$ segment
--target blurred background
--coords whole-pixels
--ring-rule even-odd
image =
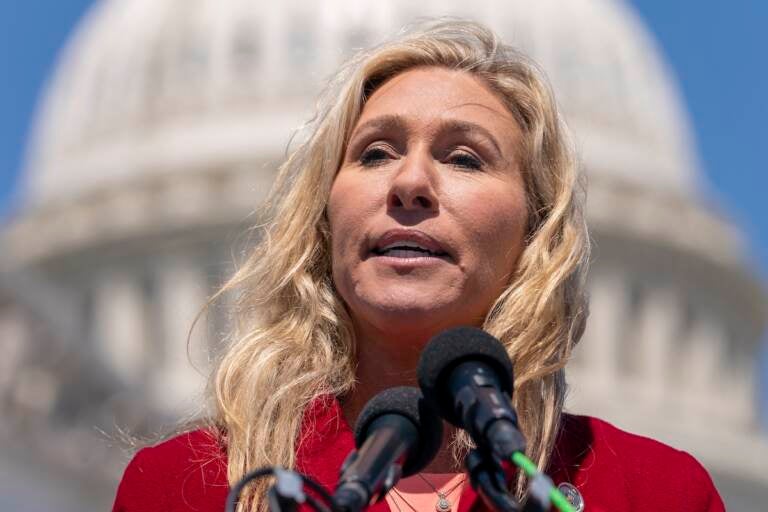
[[[759,511],[768,502],[765,319],[768,308],[768,218],[764,196],[768,186],[765,159],[768,75],[763,54],[768,7],[760,2],[666,2],[659,0],[439,0],[370,2],[355,0],[261,2],[254,0],[10,0],[0,5],[2,76],[0,90],[0,510],[109,510],[119,478],[132,452],[131,439],[155,439],[200,410],[204,376],[226,333],[226,305],[210,310],[194,331],[187,355],[187,332],[205,300],[232,271],[234,258],[247,248],[241,236],[268,189],[291,134],[311,113],[313,99],[333,70],[356,49],[374,44],[420,16],[453,15],[480,20],[534,57],[547,71],[577,142],[589,181],[588,215],[596,248],[590,280],[592,318],[570,369],[569,411],[602,416],[622,428],[653,437],[695,454],[712,474],[731,511]]]

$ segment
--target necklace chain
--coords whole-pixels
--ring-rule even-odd
[[[464,484],[466,477],[464,477],[457,483],[447,491],[442,492],[435,487],[429,480],[420,473],[416,474],[439,496],[441,495],[447,498],[449,496],[460,486]]]
[[[464,477],[457,483],[449,489],[444,492],[442,492],[435,487],[429,480],[420,473],[416,474],[437,494],[438,500],[435,506],[436,512],[449,512],[453,506],[447,498],[458,488],[465,483],[467,477]],[[413,507],[397,489],[393,486],[392,490],[399,499],[403,501],[413,512],[420,512]],[[403,512],[395,499],[393,497],[392,501],[395,505],[398,511],[399,512]]]
[[[391,490],[398,496],[400,500],[401,500],[414,512],[418,512],[404,497],[394,486]],[[398,505],[396,500],[392,499],[393,504],[394,503],[398,510],[398,512],[402,512],[399,505]]]

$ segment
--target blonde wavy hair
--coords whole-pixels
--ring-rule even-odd
[[[209,388],[215,401],[213,421],[221,433],[228,452],[228,480],[233,484],[251,469],[270,464],[293,468],[303,412],[314,399],[326,395],[340,396],[352,391],[355,380],[355,340],[346,306],[335,290],[331,275],[330,231],[325,211],[330,191],[352,130],[369,95],[387,79],[414,67],[435,66],[467,72],[482,79],[504,102],[523,132],[522,162],[529,212],[526,245],[509,284],[488,313],[482,328],[502,341],[514,363],[516,379],[514,401],[528,445],[528,455],[541,467],[547,466],[557,433],[566,389],[564,367],[585,326],[586,310],[584,283],[589,247],[583,211],[584,196],[570,140],[545,79],[534,64],[479,23],[451,20],[420,22],[386,43],[358,53],[340,70],[321,97],[305,141],[298,145],[279,168],[278,179],[266,206],[266,223],[260,226],[262,241],[218,294],[236,293],[233,315],[236,322],[229,343],[212,376]],[[241,501],[240,510],[265,510],[265,483],[260,483]],[[468,448],[469,440],[460,434],[457,443]],[[519,495],[524,485],[522,476],[516,486]]]

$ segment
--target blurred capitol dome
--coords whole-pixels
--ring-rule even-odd
[[[138,430],[176,419],[196,398],[208,359],[224,336],[227,315],[216,309],[191,338],[191,357],[203,371],[198,373],[187,361],[187,332],[198,310],[231,270],[231,246],[270,187],[276,165],[285,155],[292,132],[311,116],[312,102],[325,80],[353,50],[377,43],[419,17],[452,15],[481,21],[533,57],[547,72],[577,142],[590,182],[588,216],[595,242],[590,323],[570,370],[569,410],[602,416],[626,429],[655,437],[696,454],[713,474],[732,510],[749,510],[768,499],[767,443],[757,430],[754,394],[755,358],[767,299],[745,259],[741,233],[707,202],[687,119],[669,70],[636,14],[621,0],[457,1],[442,0],[371,2],[352,0],[257,2],[251,0],[102,0],[92,8],[64,50],[41,104],[23,178],[23,206],[3,231],[5,273],[0,273],[0,331],[12,357],[2,366],[20,379],[0,377],[0,395],[6,432],[27,424],[48,425],[26,433],[43,457],[55,458],[63,431],[80,441],[75,447],[96,446],[85,434],[96,424],[109,431],[116,424]],[[80,465],[79,472],[114,482],[122,470],[113,450],[105,448]]]
[[[290,1],[269,6],[249,1],[166,0],[162,1],[116,0],[98,3],[73,39],[59,67],[42,112],[27,177],[30,204],[69,198],[99,189],[175,171],[186,172],[213,163],[225,165],[282,151],[292,130],[305,120],[321,82],[352,50],[378,42],[420,16],[449,14],[467,17],[470,10],[463,1],[426,1],[417,10],[408,2],[351,2],[336,0],[319,3]],[[651,186],[670,194],[688,195],[697,187],[687,125],[667,73],[648,35],[625,7],[613,1],[517,2],[475,1],[470,12],[532,55],[545,67],[584,147],[589,169],[647,187]]]

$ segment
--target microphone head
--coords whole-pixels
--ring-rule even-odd
[[[412,452],[408,454],[402,469],[402,476],[406,477],[418,473],[431,462],[442,445],[443,427],[442,420],[424,399],[419,388],[402,386],[386,389],[369,400],[358,417],[354,431],[356,448],[360,448],[369,435],[368,429],[374,421],[384,415],[395,414],[405,417],[412,422],[419,434],[419,440]]]
[[[435,335],[421,353],[418,368],[418,381],[425,398],[438,412],[441,416],[454,425],[460,426],[462,420],[457,416],[448,386],[448,380],[454,368],[464,362],[473,360],[482,362],[490,366],[497,375],[501,389],[511,397],[513,390],[513,365],[503,345],[494,337],[480,329],[472,327],[456,327]]]

